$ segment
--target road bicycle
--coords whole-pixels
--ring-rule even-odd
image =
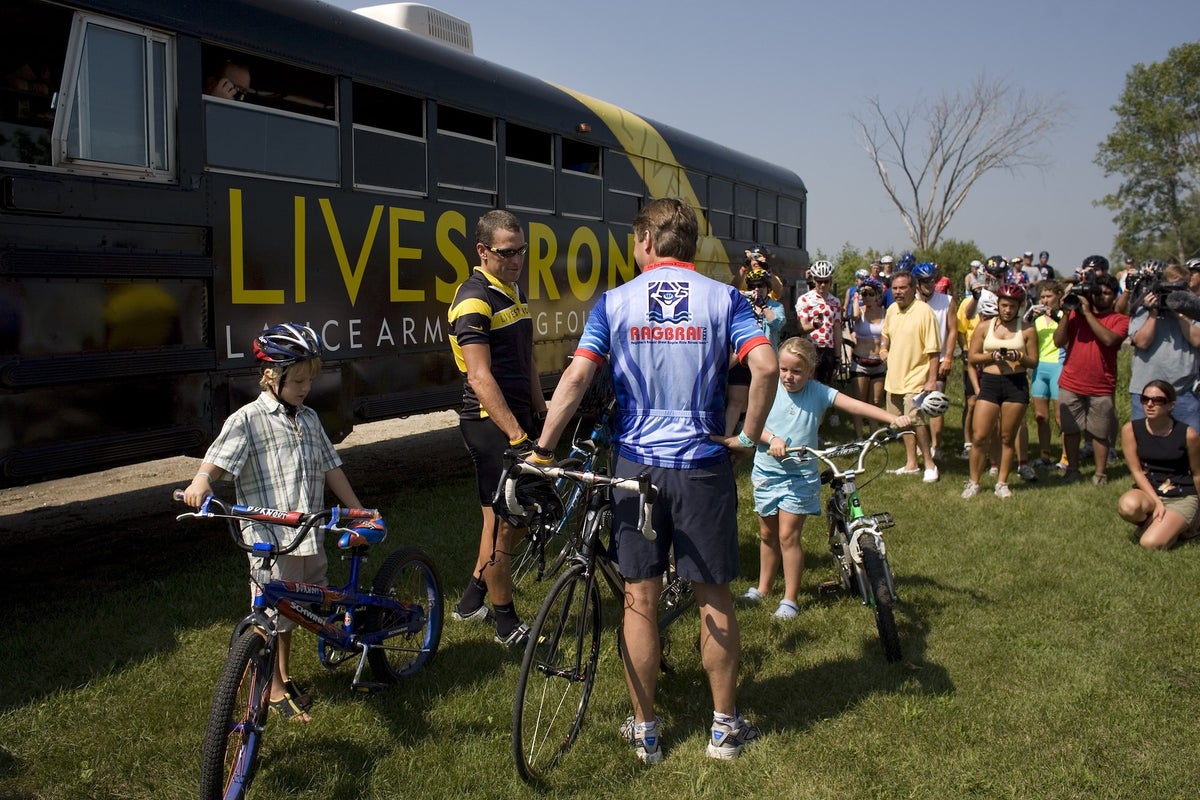
[[[839,579],[821,584],[822,593],[842,591],[860,594],[863,604],[871,608],[886,659],[893,663],[902,659],[902,648],[895,621],[894,606],[898,600],[882,531],[894,526],[894,519],[889,512],[878,512],[868,515],[863,509],[855,478],[864,472],[864,459],[868,452],[914,432],[881,427],[865,439],[824,449],[802,446],[788,448],[786,461],[800,462],[815,458],[827,465],[820,475],[821,483],[830,485],[831,493],[826,503],[829,532],[829,548],[840,571]],[[834,459],[854,457],[858,460],[853,468],[839,469]]]
[[[534,784],[550,771],[573,745],[581,729],[594,684],[600,653],[601,625],[600,582],[607,583],[613,595],[624,604],[624,581],[608,555],[602,532],[611,525],[611,489],[638,492],[639,514],[637,528],[648,538],[655,538],[650,518],[657,491],[645,473],[637,478],[619,479],[560,466],[536,467],[509,457],[501,484],[510,513],[528,513],[518,490],[520,475],[537,475],[545,479],[565,480],[582,487],[585,512],[579,521],[578,549],[570,555],[570,566],[551,587],[533,623],[519,673],[513,712],[512,741],[514,762],[521,778]],[[658,623],[660,635],[696,603],[689,582],[669,570],[660,597]],[[664,669],[671,670],[664,659]]]
[[[443,599],[438,575],[430,558],[420,548],[406,547],[389,554],[376,575],[369,592],[360,589],[361,567],[371,545],[379,544],[386,537],[386,526],[376,510],[332,508],[310,513],[228,504],[210,495],[197,511],[179,515],[177,519],[200,518],[226,519],[235,546],[259,559],[259,565],[249,571],[257,589],[250,613],[236,625],[213,698],[203,740],[200,791],[202,800],[244,798],[256,773],[268,711],[278,646],[276,613],[317,634],[319,661],[330,670],[349,660],[358,659],[351,685],[355,691],[373,692],[417,672],[432,660],[438,648],[443,622]],[[349,579],[343,587],[271,579],[271,565],[281,556],[292,553],[306,537],[321,529],[337,536],[337,548],[349,554]],[[245,541],[239,522],[253,521],[297,530],[288,543]],[[367,665],[374,680],[363,678]],[[183,491],[175,490],[174,498],[181,501]]]

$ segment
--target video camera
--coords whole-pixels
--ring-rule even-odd
[[[1096,292],[1098,288],[1094,274],[1088,270],[1081,274],[1079,281],[1070,287],[1063,297],[1061,304],[1063,309],[1069,311],[1078,311],[1082,309],[1082,298],[1087,298],[1090,303],[1094,304]]]

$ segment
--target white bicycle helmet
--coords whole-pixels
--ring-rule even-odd
[[[978,303],[978,312],[981,316],[988,317],[993,317],[998,316],[998,303],[994,296],[987,296],[980,299]]]
[[[834,267],[831,262],[824,260],[818,260],[810,266],[810,274],[812,278],[825,279],[831,278],[834,271]]]
[[[950,407],[950,400],[948,396],[942,392],[934,390],[917,397],[919,410],[929,417],[942,417]]]

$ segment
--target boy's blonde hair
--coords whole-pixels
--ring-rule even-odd
[[[788,339],[781,344],[779,349],[780,353],[787,352],[797,357],[806,371],[810,372],[814,371],[818,362],[817,350],[812,341],[805,337],[796,336]]]
[[[313,358],[293,364],[285,368],[274,366],[265,367],[260,378],[260,388],[267,389],[273,384],[277,388],[283,385],[283,378],[287,376],[296,379],[302,380],[316,377],[321,368],[321,359]]]

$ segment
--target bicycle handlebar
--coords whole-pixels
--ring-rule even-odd
[[[526,462],[514,451],[507,451],[505,455],[505,469],[501,479],[505,504],[509,512],[517,516],[525,516],[526,510],[520,504],[516,495],[517,478],[523,474],[535,475],[548,479],[566,478],[589,486],[602,486],[637,492],[639,497],[639,515],[636,527],[649,542],[657,538],[652,523],[652,507],[657,498],[658,489],[651,483],[649,473],[642,473],[636,478],[619,479],[593,472],[576,470],[553,466],[537,466]]]
[[[344,520],[381,519],[381,513],[376,509],[333,507],[316,512],[284,511],[270,508],[229,504],[210,494],[196,511],[177,515],[177,522],[189,518],[208,518],[251,521],[299,529],[298,533],[288,545],[281,547],[276,544],[266,543],[246,544],[237,527],[231,524],[231,535],[236,546],[248,553],[262,554],[266,551],[278,556],[287,555],[294,551],[312,530],[320,527],[331,533],[353,532],[352,528],[339,524]],[[183,490],[175,489],[172,493],[173,500],[183,501]]]
[[[906,435],[915,435],[914,431],[907,429],[899,429],[892,427],[878,429],[865,439],[822,449],[803,445],[787,448],[787,453],[813,457],[827,464],[833,471],[835,476],[842,477],[846,471],[839,469],[832,459],[857,455],[858,457],[854,473],[863,472],[863,459],[870,450],[897,440]],[[797,457],[796,461],[805,460]]]

